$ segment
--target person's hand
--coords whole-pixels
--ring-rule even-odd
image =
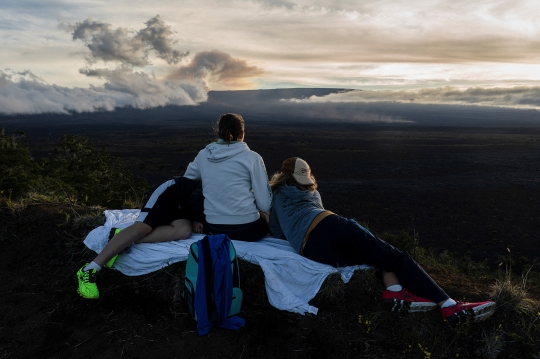
[[[269,212],[259,212],[260,216],[263,217],[267,224],[269,223]]]
[[[203,224],[201,222],[195,221],[194,221],[192,226],[193,228],[193,232],[196,233],[203,233]]]

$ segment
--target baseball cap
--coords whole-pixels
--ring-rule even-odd
[[[302,159],[298,157],[292,157],[287,159],[282,163],[281,172],[288,173],[292,174],[295,179],[299,184],[304,185],[310,185],[315,184],[311,176],[311,170],[307,162]]]

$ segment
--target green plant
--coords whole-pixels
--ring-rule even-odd
[[[12,135],[7,135],[5,129],[0,129],[0,194],[11,197],[17,198],[24,194],[31,186],[32,181],[37,172],[37,166],[30,154],[29,149],[23,144],[24,132],[17,131]]]
[[[98,150],[85,138],[73,135],[64,134],[55,146],[53,152],[50,157],[36,161],[31,157],[29,149],[23,144],[24,133],[18,132],[8,136],[3,128],[0,132],[0,198],[12,211],[17,206],[35,202],[81,204],[107,206],[117,208],[141,208],[149,184],[142,178],[135,176],[126,169],[122,160],[109,154],[105,149]]]
[[[40,162],[41,172],[44,178],[40,183],[42,187],[48,188],[47,183],[52,177],[64,185],[60,185],[67,198],[76,197],[79,202],[91,205],[101,205],[118,208],[122,208],[126,198],[141,198],[140,193],[146,193],[149,184],[143,179],[135,176],[126,169],[121,159],[110,155],[105,149],[98,150],[85,138],[73,135],[64,134],[54,148],[51,158],[45,159]]]

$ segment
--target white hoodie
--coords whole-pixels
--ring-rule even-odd
[[[245,142],[236,142],[229,145],[213,142],[200,152],[186,170],[184,177],[191,179],[202,179],[203,194],[205,198],[204,203],[204,211],[208,224],[243,224],[255,221],[259,218],[259,211],[266,212],[270,210],[272,199],[272,193],[268,182],[268,178],[263,160],[256,152],[251,151]]]

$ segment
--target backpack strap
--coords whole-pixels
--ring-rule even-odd
[[[212,317],[214,308],[213,295],[214,286],[213,283],[214,282],[212,266],[212,257],[211,255],[208,236],[205,236],[201,241],[202,248],[203,252],[202,254],[204,259],[205,281],[206,295],[207,314],[209,319],[213,318]],[[199,252],[199,257],[201,254]]]
[[[232,264],[232,271],[233,287],[235,287],[240,288],[240,284],[238,260],[236,255],[236,251],[231,241],[231,247],[234,248],[234,258]]]

